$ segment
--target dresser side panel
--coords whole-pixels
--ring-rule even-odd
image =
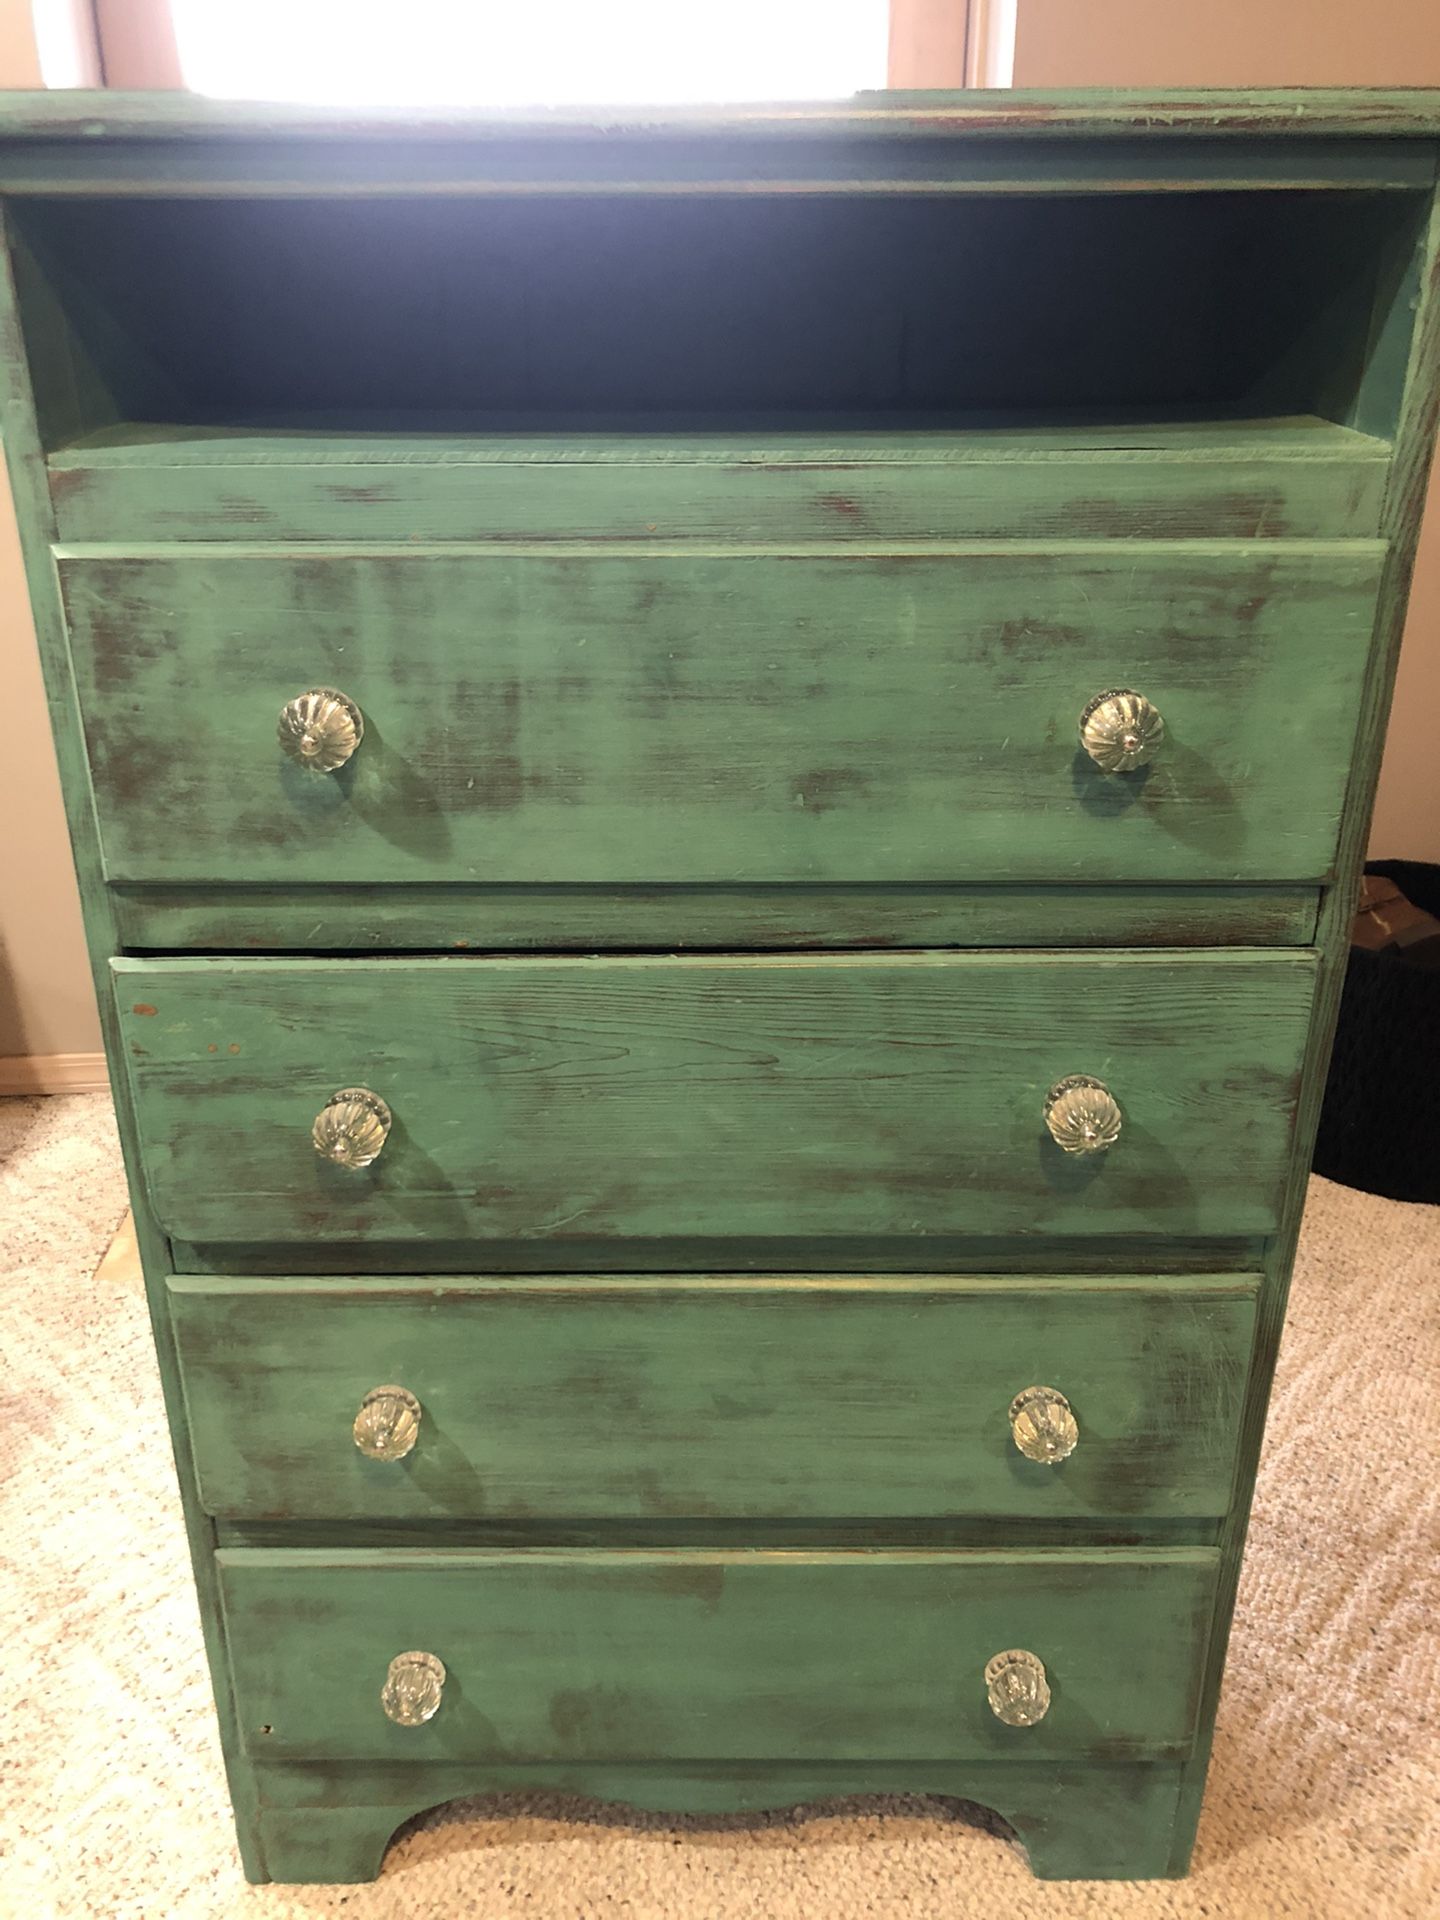
[[[1335,878],[1322,903],[1317,939],[1320,973],[1297,1118],[1292,1166],[1281,1222],[1267,1264],[1241,1435],[1236,1498],[1222,1546],[1223,1564],[1202,1703],[1202,1736],[1189,1762],[1176,1825],[1176,1860],[1182,1868],[1198,1821],[1260,1456],[1332,1044],[1349,954],[1350,934],[1384,739],[1440,414],[1440,198],[1437,193],[1417,260],[1419,295],[1383,522],[1390,548],[1376,617],[1374,646],[1343,817]]]
[[[227,1773],[236,1814],[239,1846],[248,1873],[262,1876],[252,1771],[240,1755],[213,1555],[215,1528],[199,1507],[176,1356],[164,1290],[170,1263],[168,1244],[150,1210],[139,1168],[139,1131],[123,1073],[114,1070],[122,1044],[105,980],[118,940],[107,889],[101,876],[98,833],[51,549],[55,534],[37,426],[31,372],[22,333],[12,265],[12,240],[7,210],[0,204],[0,427],[13,491],[63,790],[106,1052],[112,1066],[111,1085],[146,1284],[147,1295]]]

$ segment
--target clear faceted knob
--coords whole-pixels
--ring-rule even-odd
[[[398,1656],[390,1662],[386,1681],[379,1695],[383,1711],[395,1723],[402,1726],[419,1726],[431,1720],[440,1708],[447,1671],[438,1657],[426,1651],[409,1651]]]
[[[1067,1397],[1052,1388],[1038,1385],[1024,1389],[1011,1403],[1008,1416],[1015,1445],[1026,1458],[1042,1464],[1055,1465],[1067,1458],[1079,1443],[1079,1428]]]
[[[352,1426],[355,1446],[368,1458],[384,1461],[396,1461],[407,1456],[417,1444],[422,1408],[414,1395],[396,1384],[373,1388],[366,1396]]]
[[[316,772],[331,773],[346,764],[360,745],[364,732],[363,716],[354,702],[337,689],[317,688],[303,692],[287,702],[280,712],[277,734],[282,750],[299,765]]]
[[[995,1654],[988,1662],[983,1673],[990,1707],[998,1719],[1010,1726],[1029,1727],[1043,1719],[1051,1704],[1051,1694],[1044,1665],[1036,1655],[1025,1650],[1014,1649]]]
[[[1054,1141],[1067,1153],[1086,1154],[1104,1152],[1114,1144],[1121,1132],[1123,1116],[1118,1103],[1103,1082],[1087,1075],[1073,1075],[1059,1081],[1048,1092],[1044,1106],[1045,1123]]]
[[[379,1096],[363,1088],[342,1089],[330,1098],[313,1123],[312,1139],[317,1152],[337,1165],[351,1169],[363,1168],[372,1164],[382,1150],[392,1124],[391,1110]]]
[[[1116,689],[1097,696],[1084,708],[1079,721],[1080,740],[1089,756],[1102,773],[1127,773],[1151,761],[1165,738],[1165,723],[1157,708],[1141,694],[1129,689]]]

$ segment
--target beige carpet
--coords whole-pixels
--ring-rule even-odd
[[[125,1205],[108,1102],[89,1097],[0,1103],[0,1280],[4,1287],[0,1547],[0,1914],[34,1920],[93,1914],[135,1920],[315,1916],[589,1920],[589,1916],[866,1920],[1043,1920],[1047,1916],[1440,1917],[1440,1745],[1436,1739],[1440,1438],[1436,1311],[1440,1290],[1440,1211],[1386,1203],[1314,1183],[1195,1868],[1187,1883],[1038,1885],[1007,1841],[924,1801],[853,1802],[750,1824],[623,1817],[556,1800],[453,1806],[407,1832],[370,1888],[247,1888],[235,1855],[139,1282],[124,1260],[91,1278]]]

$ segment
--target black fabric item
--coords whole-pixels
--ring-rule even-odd
[[[1315,1172],[1346,1185],[1394,1199],[1440,1203],[1440,970],[1422,954],[1414,958],[1399,951],[1371,952],[1352,945],[1313,1161]],[[1367,862],[1366,872],[1390,879],[1416,906],[1440,916],[1440,865],[1402,861]]]

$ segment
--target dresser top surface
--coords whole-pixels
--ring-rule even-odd
[[[896,138],[1117,137],[1195,135],[1425,138],[1440,136],[1440,89],[1290,89],[1272,90],[872,91],[845,100],[731,105],[571,105],[507,108],[386,106],[216,100],[186,93],[61,90],[7,93],[0,97],[0,141],[199,140],[269,137],[314,139],[372,137],[411,142],[437,138],[490,142],[518,138],[651,140],[700,135],[717,138]]]

